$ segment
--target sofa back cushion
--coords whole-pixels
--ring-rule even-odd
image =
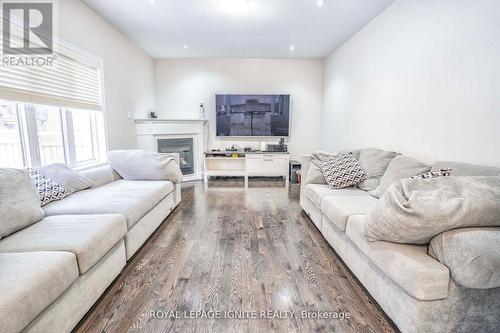
[[[321,169],[321,165],[335,155],[321,151],[317,151],[312,153],[311,157],[311,162],[309,166],[308,172],[306,176],[306,184],[327,184],[326,180]]]
[[[34,168],[35,171],[61,185],[67,190],[69,194],[92,187],[94,184],[91,179],[82,174],[78,173],[62,163],[56,163],[48,165]]]
[[[357,185],[361,189],[367,191],[375,190],[378,186],[380,182],[381,178],[384,174],[389,164],[399,153],[394,152],[381,150],[376,148],[367,148],[361,150],[359,158],[359,163],[367,175],[367,179]]]
[[[117,180],[122,179],[118,174],[109,164],[105,165],[94,167],[80,171],[78,173],[84,176],[91,180],[93,184],[92,187],[93,188],[99,187]]]
[[[384,174],[381,178],[378,187],[374,190],[369,193],[379,199],[395,181],[423,174],[431,170],[431,166],[424,163],[418,161],[413,158],[403,155],[399,155],[391,160]]]
[[[429,246],[429,254],[449,268],[452,279],[463,287],[470,288],[487,289],[500,287],[500,228],[488,228],[464,228],[447,231],[433,238]]]
[[[0,238],[4,237],[43,219],[44,213],[41,207],[41,203],[36,189],[27,170],[12,169],[6,168],[1,168],[0,173]]]
[[[376,205],[367,215],[367,222],[365,226],[365,234],[368,240],[373,241],[381,240],[400,243],[425,244],[429,243],[433,237],[448,230],[467,227],[500,227],[500,177],[440,177],[432,179],[424,179],[420,180],[410,179],[401,180],[393,184]]]
[[[432,171],[443,169],[451,168],[451,176],[500,176],[500,168],[472,164],[456,162],[444,161],[438,161],[433,164]]]
[[[108,157],[112,168],[124,179],[129,180],[167,180],[176,183],[182,182],[182,174],[177,159],[178,154],[163,154],[140,150],[116,150],[108,152]]]

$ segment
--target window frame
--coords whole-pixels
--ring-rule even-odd
[[[71,109],[58,106],[48,106],[54,109],[48,112],[57,112],[60,123],[60,132],[63,151],[64,161],[58,163],[63,163],[75,169],[79,170],[88,168],[106,163],[106,157],[103,153],[108,151],[107,142],[107,132],[105,114],[101,111]],[[37,105],[42,105],[44,104],[28,103],[4,100],[5,102],[12,103],[15,107],[18,129],[18,133],[20,140],[21,163],[25,168],[42,166],[42,162],[38,128],[35,109]],[[92,153],[92,158],[86,160],[78,161],[76,153],[75,137],[72,112],[86,112],[88,116],[88,122],[91,138],[90,148]],[[101,132],[98,127],[98,112],[102,117],[103,128]],[[29,109],[32,105],[33,109]]]

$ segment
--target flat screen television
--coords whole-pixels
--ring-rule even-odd
[[[216,94],[216,132],[217,136],[236,136],[243,137],[247,136],[268,137],[289,137],[290,102],[290,95],[282,94],[254,94],[250,95],[238,94]]]

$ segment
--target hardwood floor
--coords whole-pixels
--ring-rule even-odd
[[[130,262],[119,277],[77,327],[75,332],[308,332],[393,332],[397,330],[332,250],[299,206],[299,187],[293,184],[287,190],[281,181],[251,180],[248,189],[243,189],[243,181],[216,181],[211,181],[207,190],[201,182],[184,183],[182,193],[182,201],[147,243]],[[309,317],[320,311],[333,316],[349,313],[350,319],[304,319],[300,311],[308,311]],[[201,318],[202,315],[216,315],[219,310],[221,318]],[[172,314],[179,315],[179,319],[157,318]],[[282,311],[266,313],[267,318],[261,319],[261,311]],[[233,314],[247,318],[223,318]],[[289,316],[285,319],[271,318],[276,315]],[[205,311],[197,315],[188,311]],[[283,311],[295,311],[293,316]]]

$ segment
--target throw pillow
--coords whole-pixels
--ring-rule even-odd
[[[373,197],[380,198],[395,181],[425,173],[431,170],[431,166],[420,162],[410,157],[403,155],[398,155],[390,162],[384,174],[380,180],[380,184],[378,186],[375,190],[369,192]]]
[[[34,168],[35,171],[61,185],[67,190],[69,194],[89,188],[93,186],[94,184],[91,179],[73,170],[64,164],[60,163],[52,164],[40,167]]]
[[[44,213],[40,206],[40,201],[35,187],[32,182],[28,171],[15,169],[1,168],[0,173],[0,238],[10,235],[10,234],[39,221],[44,218]]]
[[[337,154],[352,152],[355,159],[359,158],[360,150],[347,150],[349,151],[344,151],[336,153],[329,153],[321,151],[317,151],[312,153],[311,157],[312,157],[307,174],[306,180],[305,184],[327,184],[326,180],[321,169],[321,165]]]
[[[439,177],[443,177],[450,176],[451,174],[451,168],[446,168],[448,169],[441,169],[438,171],[430,171],[426,173],[416,176],[412,176],[408,178],[410,179],[431,179]]]
[[[381,240],[399,243],[426,244],[435,236],[448,230],[467,227],[485,227],[500,226],[500,177],[440,177],[425,181],[405,179],[394,183],[387,191],[374,208],[367,213],[364,229],[365,237],[371,241]]]
[[[44,176],[37,171],[30,169],[30,175],[34,184],[38,191],[39,196],[41,201],[41,206],[44,206],[52,202],[60,200],[70,195],[70,194],[64,187],[50,179]]]
[[[366,174],[354,157],[352,152],[341,154],[332,157],[321,165],[322,172],[330,188],[337,189],[353,186],[366,179]]]
[[[124,179],[129,180],[168,180],[174,183],[180,183],[182,180],[182,173],[176,159],[173,154],[166,154],[156,153],[139,150],[116,150],[108,152],[108,157],[112,168],[116,170],[119,175]]]
[[[359,160],[360,165],[365,171],[367,175],[367,179],[357,185],[361,189],[367,191],[375,190],[379,184],[381,178],[384,174],[389,164],[398,154],[398,153],[390,151],[385,151],[375,148],[367,148],[361,150]]]

